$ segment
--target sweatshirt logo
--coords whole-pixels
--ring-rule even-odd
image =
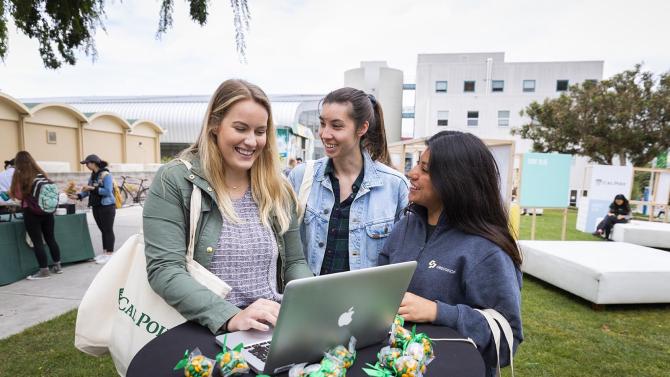
[[[435,260],[431,260],[428,265],[428,268],[431,269],[435,269],[452,274],[455,274],[456,272],[457,271],[438,265],[437,262]]]

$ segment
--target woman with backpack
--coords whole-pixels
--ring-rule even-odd
[[[88,197],[88,206],[92,208],[92,212],[96,223],[102,234],[102,240],[104,252],[95,258],[97,264],[103,264],[107,262],[111,256],[114,250],[115,237],[113,228],[116,209],[116,203],[114,195],[114,183],[112,175],[107,168],[108,162],[101,160],[96,154],[90,154],[80,163],[85,165],[92,172],[87,185],[83,186],[82,192],[70,196],[71,199],[76,199],[81,200]]]
[[[33,244],[33,248],[40,268],[38,272],[32,275],[28,276],[28,280],[44,279],[50,277],[47,256],[44,249],[43,238],[48,246],[53,262],[53,272],[57,274],[62,273],[60,251],[54,235],[55,222],[53,213],[47,213],[40,209],[35,195],[39,196],[41,185],[49,182],[46,174],[27,151],[19,151],[15,158],[15,170],[9,192],[10,197],[20,200],[23,211],[23,217],[26,230]]]

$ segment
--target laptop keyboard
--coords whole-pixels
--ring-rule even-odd
[[[266,341],[249,346],[244,348],[249,352],[260,360],[266,362],[269,353],[270,347],[270,341]]]

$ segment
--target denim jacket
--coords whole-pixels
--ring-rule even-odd
[[[364,165],[364,177],[363,182],[351,206],[349,226],[349,264],[351,270],[376,266],[379,254],[396,221],[398,221],[408,203],[409,183],[402,173],[379,162],[373,161],[367,151],[363,151]],[[330,215],[335,199],[330,178],[324,173],[329,157],[325,157],[315,161],[313,183],[306,206],[304,218],[301,227],[301,237],[306,259],[311,270],[315,275],[319,275],[325,252]],[[304,175],[305,164],[300,164],[291,171],[289,179],[295,191],[298,192]]]
[[[113,187],[113,178],[111,174],[107,169],[103,169],[96,173],[92,173],[88,181],[88,185],[96,187],[96,191],[100,198],[101,199],[100,206],[104,206],[111,205],[115,204],[114,192]],[[77,194],[80,201],[81,200],[89,196],[90,192],[81,192]],[[105,170],[108,173],[101,179],[100,177]]]

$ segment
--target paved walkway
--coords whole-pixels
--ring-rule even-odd
[[[82,262],[64,266],[64,273],[60,275],[52,275],[51,278],[35,281],[22,280],[12,284],[0,287],[0,340],[7,337],[20,332],[41,322],[49,320],[77,307],[86,290],[93,279],[102,266],[91,262]],[[114,227],[116,239],[115,247],[119,248],[130,235],[137,233],[141,224],[142,207],[134,206],[117,210]],[[87,217],[91,238],[96,255],[102,254],[102,247],[101,234],[97,227],[90,211]]]

